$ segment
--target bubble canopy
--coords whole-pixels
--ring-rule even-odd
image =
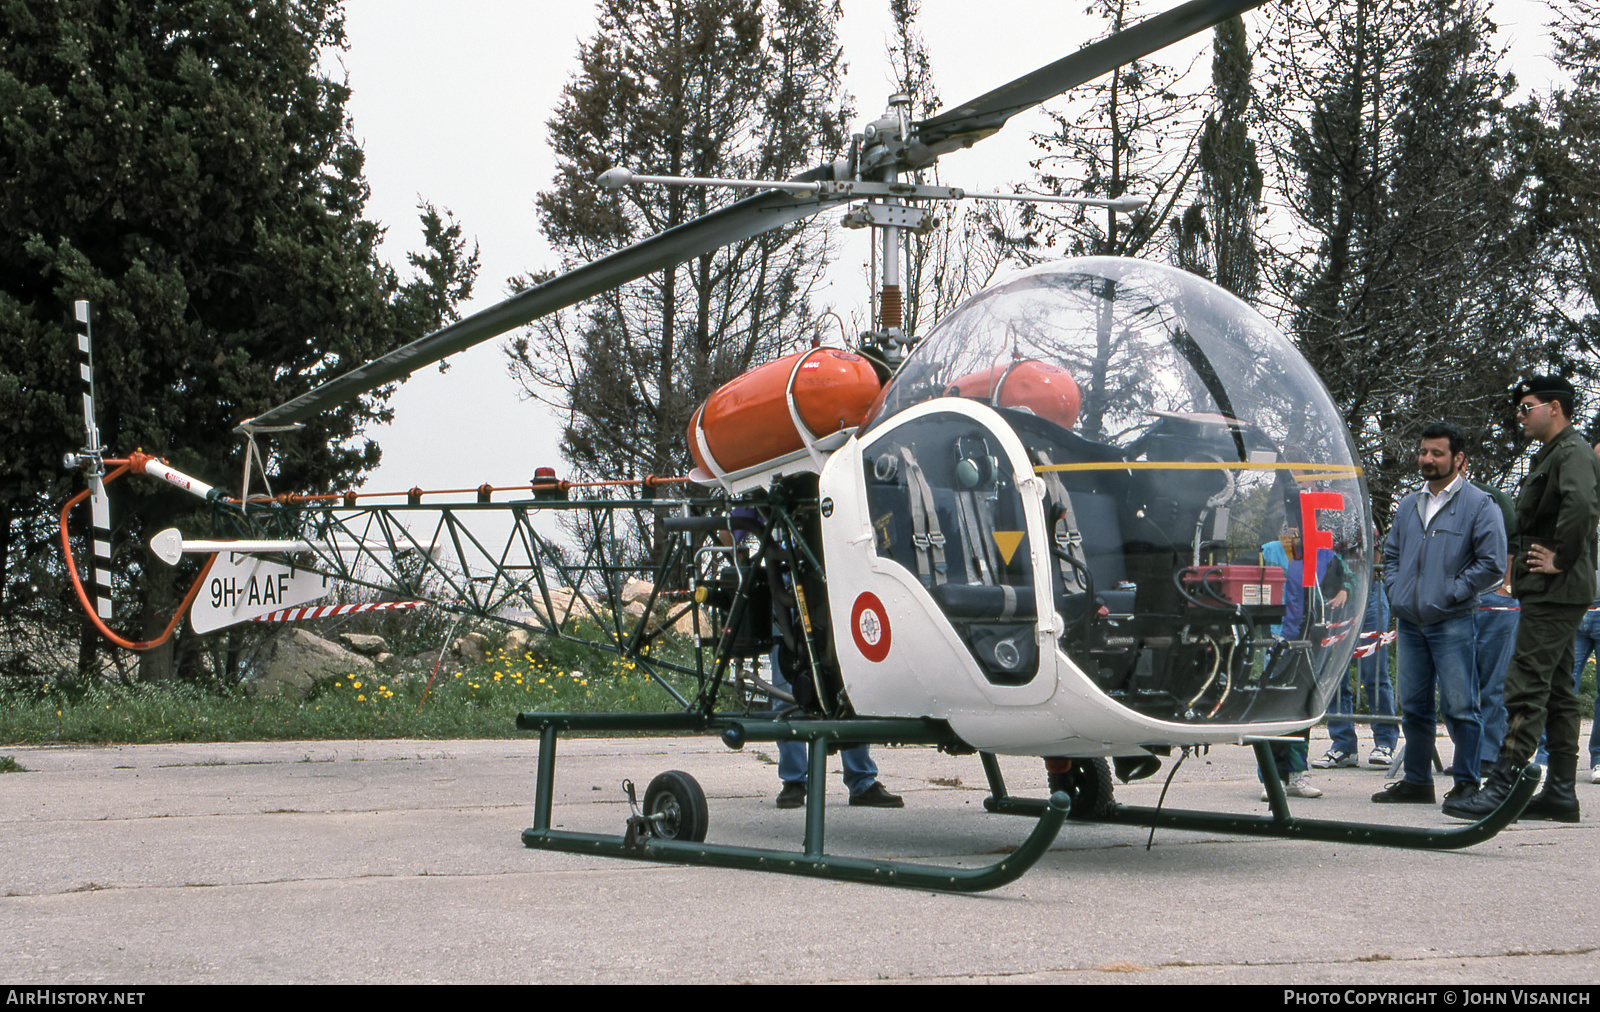
[[[1322,382],[1281,332],[1238,298],[1199,276],[1158,264],[1115,258],[1083,258],[1041,265],[1013,277],[962,304],[923,339],[891,381],[862,434],[868,468],[906,446],[937,465],[946,443],[971,457],[973,440],[955,419],[896,423],[906,409],[939,398],[958,397],[988,403],[1021,440],[1029,459],[1011,462],[1016,482],[1035,475],[1045,482],[1046,529],[1054,543],[1029,552],[1051,556],[1036,567],[1056,583],[1056,607],[1068,624],[1061,648],[1105,693],[1143,714],[1173,721],[1240,722],[1312,718],[1321,712],[1357,643],[1371,572],[1372,529],[1367,494],[1347,431]],[[984,498],[961,483],[984,469],[956,468],[950,484],[977,509]],[[1003,475],[989,484],[988,500],[1004,515],[1009,492]],[[980,590],[934,592],[935,599],[978,600]],[[1318,559],[1313,574],[1304,573],[1307,552]]]
[[[1171,267],[1128,259],[1102,257],[1069,260],[1037,266],[971,299],[945,318],[920,344],[892,380],[874,424],[913,404],[941,395],[956,379],[1029,359],[1057,366],[1073,376],[1083,400],[1075,431],[1086,438],[1127,446],[1154,420],[1153,411],[1220,414],[1249,424],[1280,446],[1298,448],[1321,462],[1351,464],[1355,461],[1344,426],[1321,381],[1280,331],[1231,293],[1195,275]]]

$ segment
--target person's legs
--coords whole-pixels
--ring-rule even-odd
[[[1505,683],[1505,700],[1508,718],[1507,733],[1497,762],[1482,790],[1472,797],[1443,807],[1446,816],[1477,820],[1497,808],[1511,792],[1522,765],[1533,755],[1549,718],[1553,754],[1563,760],[1564,773],[1576,757],[1578,712],[1570,678],[1577,627],[1587,611],[1587,605],[1562,605],[1524,602],[1517,632],[1516,647]],[[1546,792],[1529,801],[1529,809],[1535,818],[1561,818],[1559,797],[1552,797],[1552,785],[1547,779]],[[1572,806],[1571,816],[1576,817],[1576,804]],[[1539,813],[1536,804],[1546,809]],[[1570,789],[1570,775],[1565,786]]]
[[[1600,675],[1600,609],[1590,608],[1580,626],[1580,633],[1586,634],[1594,650],[1597,663],[1597,675]],[[1593,769],[1600,768],[1600,692],[1597,692],[1594,709],[1595,723],[1589,739],[1589,766]],[[1575,680],[1581,684],[1581,669]]]
[[[1456,749],[1452,763],[1454,783],[1475,788],[1478,783],[1481,729],[1478,701],[1479,697],[1475,657],[1475,613],[1469,612],[1425,627],[1432,650],[1442,717]]]
[[[1589,741],[1589,748],[1590,766],[1592,770],[1600,771],[1600,692],[1597,692],[1593,717],[1594,723]],[[1595,777],[1595,782],[1600,782],[1600,772],[1596,772]]]
[[[1522,815],[1524,820],[1549,820],[1572,823],[1580,821],[1580,804],[1575,790],[1580,713],[1575,684],[1580,680],[1584,661],[1580,656],[1572,666],[1573,678],[1563,677],[1560,667],[1551,683],[1548,701],[1545,739],[1548,745],[1548,765],[1543,790],[1528,803]],[[1574,637],[1574,652],[1584,650],[1587,639],[1580,630]],[[1583,618],[1579,618],[1581,631]]]
[[[1389,652],[1388,645],[1380,642],[1375,653],[1359,662],[1359,671],[1362,689],[1369,712],[1375,716],[1391,717],[1395,715],[1395,692],[1390,677]],[[1398,742],[1399,728],[1396,724],[1375,722],[1372,726],[1374,746],[1392,750]]]
[[[1415,785],[1432,785],[1432,764],[1436,733],[1434,664],[1429,644],[1422,628],[1401,618],[1397,627],[1398,692],[1403,714],[1401,727],[1405,737],[1404,780]]]
[[[1580,622],[1574,643],[1574,662],[1572,670],[1572,683],[1575,694],[1580,691],[1584,671],[1590,658],[1594,657],[1600,664],[1600,609],[1591,607]],[[1592,729],[1589,743],[1590,767],[1600,765],[1600,726]],[[1597,693],[1595,711],[1600,714],[1600,693]]]
[[[843,780],[850,794],[855,795],[871,788],[877,779],[878,769],[870,754],[870,750],[868,744],[861,744],[841,750],[840,754],[843,770]]]
[[[778,773],[781,781],[785,784],[798,784],[805,787],[808,779],[807,758],[807,748],[804,743],[796,741],[778,741],[777,745],[778,757]]]
[[[1392,717],[1396,714],[1394,689],[1390,677],[1389,645],[1381,641],[1391,625],[1391,615],[1387,595],[1380,581],[1375,583],[1368,609],[1367,625],[1378,634],[1375,640],[1376,650],[1372,655],[1362,659],[1359,665],[1359,672],[1368,710],[1374,716]],[[1373,723],[1374,746],[1392,751],[1398,742],[1399,730],[1398,725],[1386,723]]]
[[[1577,689],[1581,681],[1582,665],[1574,665],[1572,679],[1557,677],[1552,679],[1551,689],[1546,708],[1547,712],[1545,734],[1549,755],[1553,757],[1568,757],[1575,764],[1579,746],[1579,733],[1581,718]],[[1578,637],[1574,637],[1574,653]]]
[[[1574,694],[1580,688],[1583,669],[1586,663],[1588,652],[1595,650],[1595,640],[1586,634],[1587,613],[1581,621],[1574,637],[1574,662],[1571,673],[1571,677]],[[1542,766],[1548,766],[1547,733],[1541,735],[1534,761]],[[1549,718],[1547,712],[1547,732]]]
[[[1520,612],[1515,599],[1498,593],[1486,593],[1479,598],[1476,628],[1477,640],[1476,659],[1481,727],[1479,762],[1492,764],[1498,757],[1506,728],[1506,714],[1504,702],[1504,688],[1506,673],[1515,645],[1517,624]]]
[[[1316,761],[1320,769],[1335,765],[1332,761],[1335,753],[1352,756],[1356,754],[1359,747],[1354,722],[1347,720],[1329,720],[1327,725],[1330,737],[1329,755]],[[1348,669],[1330,702],[1330,711],[1341,713],[1354,713],[1355,697],[1351,685]]]
[[[1559,693],[1564,704],[1572,713],[1563,713],[1563,719],[1569,719],[1575,712],[1574,692],[1571,687],[1571,675],[1577,627],[1587,612],[1587,605],[1524,604],[1519,625],[1516,648],[1505,684],[1505,699],[1508,717],[1508,727],[1500,758],[1524,764],[1533,754],[1543,734],[1553,698]],[[1556,689],[1557,680],[1564,684]]]

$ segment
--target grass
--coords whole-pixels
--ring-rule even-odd
[[[678,704],[630,660],[572,643],[543,641],[514,657],[501,649],[482,665],[442,668],[429,690],[425,678],[351,675],[323,681],[305,698],[251,699],[239,688],[190,684],[0,689],[0,746],[75,743],[131,743],[400,738],[511,738],[526,734],[515,729],[515,715],[523,711],[642,712],[675,710]],[[1581,713],[1591,714],[1595,691],[1595,665],[1589,664],[1580,691]],[[0,773],[24,771],[12,756],[0,756]],[[685,646],[664,648],[682,664],[689,659]],[[693,697],[692,679],[677,681],[678,692]]]
[[[12,755],[0,756],[0,773],[27,772],[26,768],[17,762]]]
[[[0,692],[0,744],[131,743],[374,738],[509,738],[526,734],[515,729],[515,714],[524,711],[673,711],[679,705],[629,659],[571,644],[556,643],[513,656],[499,650],[484,664],[441,668],[430,690],[425,677],[396,678],[383,675],[346,675],[321,682],[304,698],[250,698],[241,688],[194,685],[100,685],[77,689],[52,686],[39,690]],[[677,690],[692,699],[693,679],[678,680]]]

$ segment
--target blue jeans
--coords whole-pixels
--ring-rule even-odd
[[[1514,650],[1520,610],[1516,599],[1491,591],[1480,595],[1475,627],[1477,640],[1476,653],[1477,679],[1482,730],[1479,763],[1494,763],[1498,758],[1507,727],[1507,714],[1504,702],[1504,688],[1507,669]]]
[[[870,788],[877,779],[878,769],[871,758],[868,744],[860,744],[839,751],[843,769],[843,780],[850,794],[854,795]],[[779,758],[778,769],[780,780],[786,784],[795,783],[806,785],[808,780],[808,756],[806,743],[796,741],[778,741],[777,745]],[[776,687],[786,690],[792,688],[783,675],[774,649],[772,656],[771,678]]]
[[[1397,628],[1399,683],[1405,740],[1404,781],[1419,785],[1432,785],[1431,765],[1436,735],[1435,691],[1438,697],[1441,715],[1456,749],[1453,765],[1455,782],[1476,784],[1481,733],[1475,659],[1475,611],[1467,611],[1431,625],[1419,625],[1400,618]]]
[[[876,780],[879,770],[869,755],[869,745],[861,744],[840,750],[839,754],[843,765],[843,779],[849,793],[853,795],[870,788]],[[805,743],[794,741],[781,741],[777,743],[779,757],[779,775],[782,782],[806,784],[808,779],[807,750]]]
[[[1575,661],[1573,674],[1575,690],[1580,686],[1585,665],[1591,653],[1600,664],[1600,609],[1592,607],[1584,617],[1575,639]],[[1589,758],[1591,767],[1600,766],[1600,693],[1597,693],[1595,708],[1597,723],[1592,730],[1589,742]]]
[[[1387,644],[1363,638],[1360,644],[1374,643],[1376,652],[1356,662],[1361,690],[1373,715],[1390,716],[1395,714],[1394,693],[1389,674],[1389,657]],[[1390,612],[1386,591],[1380,582],[1374,581],[1361,627],[1361,633],[1385,633],[1390,626]],[[1329,720],[1328,725],[1332,748],[1351,754],[1357,753],[1358,745],[1354,722]],[[1354,713],[1356,699],[1347,673],[1330,704],[1335,712]],[[1392,749],[1398,740],[1398,728],[1393,724],[1374,723],[1371,728],[1375,745]]]

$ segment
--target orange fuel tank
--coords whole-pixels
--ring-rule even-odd
[[[688,441],[696,466],[709,474],[723,474],[742,470],[788,454],[835,432],[857,425],[882,387],[869,360],[840,349],[818,348],[782,358],[743,374],[719,388],[696,411],[689,424]]]
[[[998,407],[1026,409],[1065,428],[1071,428],[1077,420],[1081,405],[1080,390],[1072,375],[1064,369],[1036,360],[1026,359],[967,374],[953,381],[944,392],[949,396],[958,396],[984,400]]]

